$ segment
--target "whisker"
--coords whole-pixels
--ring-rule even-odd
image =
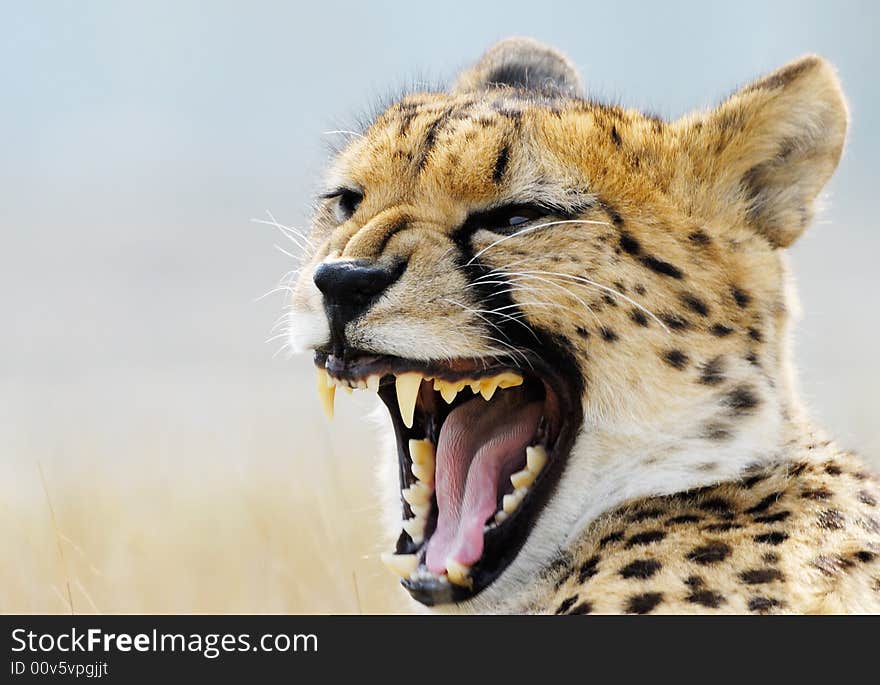
[[[589,220],[557,220],[559,221],[546,222],[538,225],[526,227],[517,231],[510,235],[503,237],[478,251],[464,266],[468,266],[488,250],[510,239],[533,232],[539,229],[555,225],[570,224],[588,224],[609,226],[609,222],[604,222]]]

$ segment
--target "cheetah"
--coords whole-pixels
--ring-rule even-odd
[[[388,408],[394,435],[380,469],[393,539],[382,558],[414,600],[436,611],[502,613],[872,613],[880,610],[880,521],[878,484],[859,458],[838,447],[813,425],[798,397],[789,348],[789,324],[794,306],[785,253],[810,223],[816,199],[841,158],[849,114],[834,69],[818,56],[805,56],[735,92],[715,108],[672,121],[590,99],[571,60],[532,39],[512,38],[493,46],[444,91],[409,93],[378,113],[362,131],[350,132],[330,164],[316,207],[303,264],[291,289],[289,343],[313,355],[320,401],[332,418],[336,388],[374,391]]]

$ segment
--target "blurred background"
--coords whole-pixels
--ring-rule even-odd
[[[333,428],[320,415],[309,359],[275,355],[283,340],[266,341],[284,302],[279,294],[257,301],[296,263],[273,247],[284,242],[277,230],[251,221],[273,215],[282,225],[306,226],[311,196],[327,157],[328,131],[347,128],[383,96],[413,82],[446,80],[500,37],[523,33],[558,46],[580,66],[591,95],[673,117],[717,102],[737,86],[805,52],[819,52],[837,65],[853,111],[848,150],[827,192],[827,208],[791,254],[803,305],[796,350],[805,398],[822,424],[842,442],[880,465],[878,318],[876,192],[873,165],[880,156],[878,60],[874,43],[880,5],[870,2],[519,2],[168,2],[4,2],[0,14],[0,312],[0,540],[0,612],[380,612],[403,607],[400,591],[378,562],[378,499],[372,479],[377,453],[368,397],[341,395]]]

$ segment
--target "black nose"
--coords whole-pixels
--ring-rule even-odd
[[[338,356],[343,356],[348,346],[345,336],[346,324],[361,315],[372,304],[375,299],[400,277],[406,268],[406,262],[402,261],[390,266],[381,266],[361,261],[347,260],[321,264],[314,272],[314,282],[323,295],[325,309],[330,326],[331,337],[330,344],[333,353]]]
[[[356,308],[362,308],[368,304],[400,277],[402,270],[398,267],[389,268],[351,260],[323,263],[316,270],[314,276],[315,283],[324,296],[325,304]]]

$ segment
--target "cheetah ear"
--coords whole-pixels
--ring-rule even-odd
[[[475,65],[461,73],[452,88],[452,92],[458,94],[506,86],[524,90],[555,91],[561,94],[574,97],[581,96],[583,91],[582,84],[576,69],[569,59],[554,49],[530,38],[514,37],[500,41],[490,48]]]
[[[847,108],[837,76],[829,63],[817,56],[805,56],[737,92],[707,116],[692,116],[685,120],[686,138],[699,175],[714,190],[710,202],[740,203],[747,221],[775,247],[786,247],[793,243],[811,221],[815,198],[830,178],[840,159],[847,126]]]

